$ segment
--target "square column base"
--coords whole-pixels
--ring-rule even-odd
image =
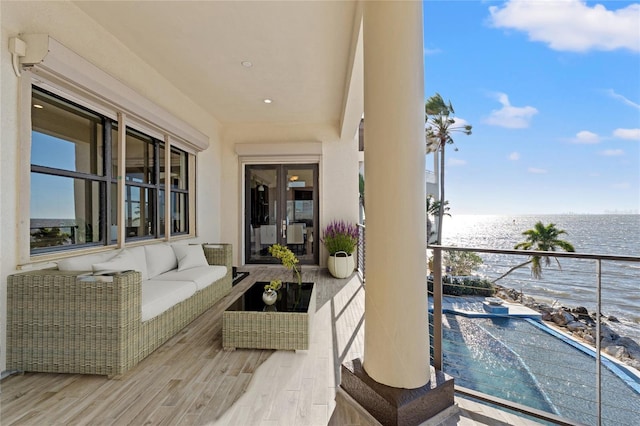
[[[454,382],[453,378],[431,367],[431,379],[425,386],[413,389],[397,388],[378,383],[369,376],[364,370],[360,358],[344,363],[341,368],[341,388],[359,404],[365,410],[382,425],[388,425],[409,426],[418,425],[446,410],[454,405]]]

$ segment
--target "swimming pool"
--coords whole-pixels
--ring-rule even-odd
[[[546,326],[531,320],[505,317],[485,318],[475,318],[447,313],[443,316],[443,370],[453,376],[456,384],[468,388],[587,424],[596,424],[597,415],[596,396],[596,362],[593,356],[567,342],[566,337],[556,336],[545,331]],[[615,372],[606,367],[601,368],[602,386],[602,425],[626,425],[637,424],[640,413],[640,383],[623,369],[618,369],[607,359],[603,364],[612,368]]]

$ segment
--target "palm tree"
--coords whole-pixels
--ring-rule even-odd
[[[526,240],[518,243],[513,247],[517,249],[542,251],[555,251],[559,248],[567,252],[575,252],[574,246],[569,242],[559,239],[559,235],[566,234],[566,231],[559,229],[552,223],[545,225],[539,220],[533,228],[523,232],[522,235],[527,236]],[[531,264],[531,274],[536,279],[542,278],[542,259],[544,258],[545,266],[549,266],[551,262],[550,256],[538,256],[534,255],[527,261],[510,269],[500,277],[493,281],[494,283],[519,268]],[[554,257],[560,269],[561,269],[560,263],[558,259]]]
[[[470,136],[472,130],[472,126],[467,124],[461,125],[456,125],[456,120],[453,118],[454,110],[450,101],[446,103],[438,92],[427,100],[425,104],[426,137],[427,141],[427,152],[436,151],[440,151],[440,176],[439,180],[440,192],[439,201],[445,200],[444,182],[445,170],[445,145],[454,143],[452,136],[452,132],[460,132]],[[442,243],[442,226],[444,214],[444,209],[438,208],[438,221],[437,244]]]
[[[362,173],[359,173],[359,193],[360,201],[363,207],[364,207],[365,203],[364,198],[365,182],[364,177]]]
[[[448,212],[450,209],[448,205],[449,204],[448,200],[443,203],[439,200],[435,200],[432,194],[428,194],[426,200],[426,213],[429,215],[433,215],[435,216],[439,214],[441,204],[445,205],[444,206],[444,214],[451,216]]]
[[[432,223],[429,216],[438,216],[440,212],[441,205],[443,205],[444,215],[450,216],[449,211],[448,201],[442,202],[438,200],[436,201],[432,194],[428,194],[426,198],[427,227],[427,241],[429,242],[432,236],[432,234],[436,233],[431,231]]]

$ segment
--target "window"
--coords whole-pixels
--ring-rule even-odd
[[[126,238],[155,236],[159,234],[157,217],[158,177],[158,148],[159,143],[155,140],[138,132],[129,129],[126,134],[125,212],[126,232]]]
[[[188,180],[187,171],[188,167],[187,164],[188,158],[186,152],[173,148],[171,150],[171,158],[170,162],[171,166],[170,174],[171,196],[171,233],[184,233],[188,232],[188,194],[187,186]]]
[[[105,141],[104,135],[105,118],[40,90],[34,90],[32,97],[32,125],[30,215],[30,244],[32,253],[58,248],[67,248],[104,242],[105,204],[106,177],[104,163]]]
[[[30,216],[30,246],[32,254],[96,245],[116,244],[118,239],[118,213],[124,209],[124,233],[127,240],[165,237],[167,226],[165,218],[167,191],[170,195],[170,212],[172,220],[169,228],[172,235],[189,233],[188,214],[189,195],[188,180],[188,153],[170,145],[170,173],[165,172],[166,143],[133,128],[126,128],[124,168],[124,204],[118,205],[118,122],[35,86],[32,90],[31,116],[32,121]],[[165,176],[171,176],[167,182]]]

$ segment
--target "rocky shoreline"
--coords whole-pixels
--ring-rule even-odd
[[[525,306],[541,313],[542,320],[581,341],[595,348],[596,336],[596,313],[589,313],[585,307],[568,308],[564,307],[555,307],[536,301],[533,297],[523,296],[519,290],[496,285],[496,296],[510,302],[520,303]],[[640,344],[634,340],[628,337],[621,336],[613,330],[611,324],[619,322],[616,317],[601,315],[601,351],[617,359],[626,365],[635,368],[640,375]]]

